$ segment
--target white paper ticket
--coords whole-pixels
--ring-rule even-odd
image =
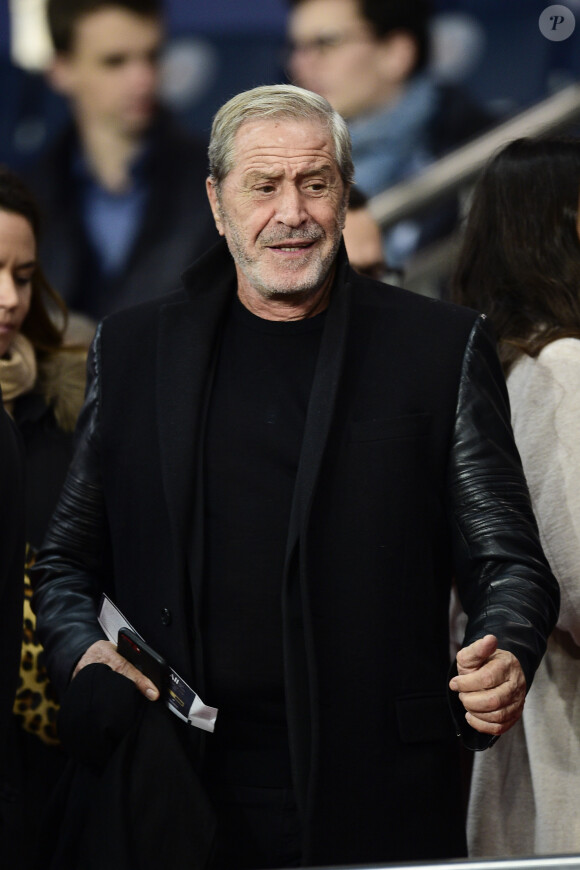
[[[198,694],[170,667],[170,688],[165,702],[167,707],[182,720],[205,731],[213,732],[218,712],[217,708],[205,705]],[[110,641],[116,645],[119,629],[128,627],[146,643],[146,639],[141,636],[107,595],[102,593],[98,619],[101,626]]]

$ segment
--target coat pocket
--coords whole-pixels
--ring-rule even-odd
[[[414,743],[456,739],[455,730],[446,694],[433,693],[400,697],[395,700],[398,727],[400,739],[405,743]]]

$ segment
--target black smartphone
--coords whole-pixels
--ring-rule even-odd
[[[147,645],[138,635],[126,626],[118,630],[117,651],[154,683],[160,693],[162,700],[166,697],[169,688],[170,670],[164,658]]]

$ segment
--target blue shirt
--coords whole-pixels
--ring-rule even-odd
[[[121,271],[127,259],[141,225],[145,209],[149,188],[146,178],[146,165],[149,148],[145,145],[129,166],[131,182],[128,189],[120,193],[114,193],[103,188],[91,171],[82,152],[78,152],[73,171],[78,180],[80,201],[82,217],[88,237],[98,257],[100,267],[103,273],[112,275]]]

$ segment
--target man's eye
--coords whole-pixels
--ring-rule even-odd
[[[325,190],[326,186],[323,182],[317,181],[315,182],[311,182],[307,184],[307,189],[313,192],[320,192]]]
[[[273,184],[264,184],[256,188],[256,190],[260,193],[271,193],[275,189]]]
[[[118,68],[122,66],[126,63],[126,56],[121,54],[117,55],[108,55],[103,58],[102,65],[108,68]]]

